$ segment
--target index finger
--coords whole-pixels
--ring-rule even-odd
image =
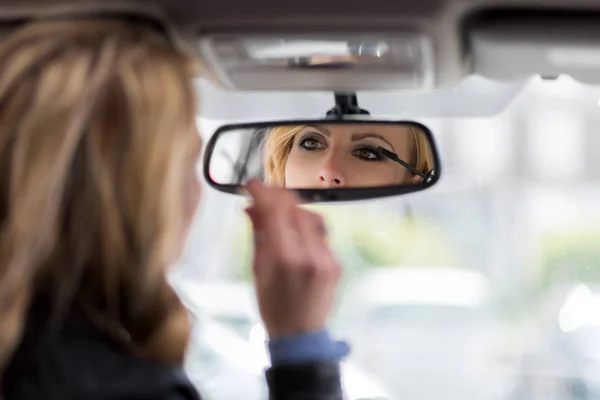
[[[270,187],[264,184],[259,179],[250,179],[246,185],[246,189],[253,199],[255,204],[260,208],[265,207],[276,207],[283,203],[296,205],[300,204],[300,198],[294,193],[285,189],[277,187]]]
[[[255,178],[251,178],[253,179],[248,180],[245,186],[246,190],[255,201],[260,201],[267,197],[266,191],[267,187],[259,180]]]

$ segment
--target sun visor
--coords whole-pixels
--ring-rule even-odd
[[[585,83],[600,83],[600,15],[573,13],[507,13],[477,19],[467,26],[467,33],[471,56],[471,72],[492,79],[508,81],[524,80],[534,75],[553,78],[563,74]]]
[[[339,91],[413,89],[432,89],[434,82],[434,66],[431,40],[424,35],[412,33],[399,34],[347,34],[270,36],[266,35],[236,36],[225,35],[207,36],[200,39],[199,44],[202,58],[225,88],[235,90],[286,90]]]

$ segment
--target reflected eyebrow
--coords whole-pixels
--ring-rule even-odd
[[[313,128],[318,130],[318,131],[326,136],[331,136],[331,132],[327,127],[320,125],[307,125],[307,127]]]
[[[381,135],[376,133],[368,132],[366,133],[356,133],[352,134],[351,140],[353,141],[357,141],[366,138],[375,138],[380,140],[388,144],[392,149],[395,152],[394,146],[387,139]]]

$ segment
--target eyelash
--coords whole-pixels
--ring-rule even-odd
[[[325,148],[327,147],[325,143],[321,140],[317,138],[310,136],[301,139],[298,144],[299,147],[306,151],[310,151],[319,150],[322,148],[308,148],[305,146],[306,142],[310,141],[314,141],[318,143],[318,145],[322,145],[324,149]]]
[[[352,151],[354,152],[351,153],[356,157],[364,161],[371,162],[378,162],[385,161],[383,156],[380,151],[378,151],[375,147],[369,146],[362,146]],[[370,152],[373,156],[374,154],[375,158],[366,158],[358,156],[359,155],[355,154],[361,151],[365,151]]]
[[[378,151],[376,147],[372,146],[362,145],[352,151],[352,155],[363,161],[370,162],[378,162],[385,161],[384,156]],[[327,147],[320,139],[313,137],[305,137],[299,141],[298,145],[302,150],[310,152],[317,150],[321,150]],[[368,158],[359,156],[358,153],[362,151],[366,151],[371,153],[376,158]],[[320,147],[310,148],[306,147],[306,143],[309,141],[313,141],[317,142],[317,146],[321,145],[323,147],[319,148]]]

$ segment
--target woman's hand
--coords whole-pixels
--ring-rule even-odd
[[[328,317],[331,310],[341,272],[341,268],[334,258],[328,245],[327,234],[323,218],[319,215],[298,207],[300,201],[294,193],[278,188],[267,187],[257,180],[252,180],[247,185],[247,189],[254,200],[254,204],[246,210],[253,224],[255,244],[253,264],[253,270],[260,313],[270,338],[292,335],[324,329]]]

